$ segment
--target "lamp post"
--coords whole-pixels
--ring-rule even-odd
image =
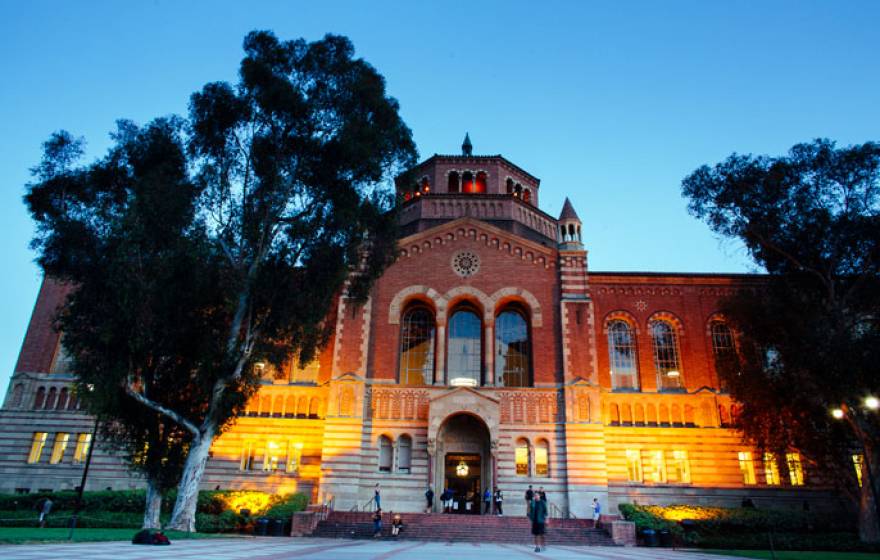
[[[82,505],[83,494],[88,474],[93,451],[97,441],[97,436],[100,420],[96,417],[92,431],[91,438],[80,484],[73,514],[70,521],[70,527],[68,540],[72,540],[74,531],[76,527],[77,523],[78,514],[81,509]]]
[[[850,407],[844,402],[839,408],[836,408],[831,411],[832,416],[838,420],[845,419],[852,429],[862,448],[862,453],[864,468],[867,472],[867,479],[877,518],[877,523],[880,524],[880,501],[878,501],[878,494],[873,472],[869,456],[870,452],[865,444],[865,435],[857,424],[855,419],[851,413]],[[869,396],[865,398],[863,403],[865,408],[871,411],[877,411],[880,407],[880,399],[874,396]]]

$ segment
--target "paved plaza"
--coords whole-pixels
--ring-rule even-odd
[[[177,541],[170,546],[136,546],[126,542],[6,545],[0,547],[0,557],[4,560],[70,559],[115,560],[195,559],[200,560],[277,560],[299,558],[314,560],[464,560],[468,559],[491,560],[514,560],[518,558],[539,558],[561,560],[718,560],[719,556],[662,549],[599,547],[550,546],[545,552],[535,553],[529,546],[508,544],[484,544],[400,541],[400,542],[322,539],[272,538],[231,538]]]

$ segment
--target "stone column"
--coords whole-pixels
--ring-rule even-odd
[[[485,336],[485,349],[486,381],[485,386],[496,386],[494,359],[494,331],[493,326],[490,324],[484,328]]]
[[[436,364],[433,383],[435,385],[445,385],[445,379],[446,337],[446,325],[438,325],[437,332],[437,345]]]

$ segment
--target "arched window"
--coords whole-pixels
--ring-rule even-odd
[[[13,408],[18,408],[22,406],[24,388],[22,384],[20,382],[14,386],[13,391],[11,403]]]
[[[481,385],[482,343],[482,322],[476,311],[469,307],[464,307],[454,312],[449,322],[448,333],[448,358],[449,385],[476,386]]]
[[[495,364],[495,370],[496,383],[502,386],[511,387],[531,386],[529,329],[524,315],[518,309],[509,309],[503,311],[497,316],[495,326],[495,347],[496,351]]]
[[[529,476],[530,470],[530,449],[528,440],[524,438],[517,439],[515,450],[515,456],[516,476]]]
[[[710,325],[710,331],[713,355],[717,373],[719,368],[719,363],[729,360],[735,356],[735,340],[732,331],[728,325],[721,321],[713,321]],[[724,384],[719,375],[719,388],[725,389]]]
[[[610,321],[607,326],[609,358],[612,389],[639,389],[638,370],[635,338],[632,327],[626,322],[618,319]]]
[[[652,322],[650,326],[657,379],[658,389],[678,389],[682,387],[680,359],[679,358],[678,339],[674,326],[667,322],[658,320]]]
[[[526,188],[523,192],[523,201],[530,204],[531,202],[531,190]]]
[[[283,416],[284,408],[284,397],[279,395],[275,397],[274,403],[274,407],[272,412],[272,416],[279,418]]]
[[[448,193],[457,193],[460,191],[459,176],[458,172],[453,171],[448,174]]]
[[[422,177],[420,185],[420,189],[423,194],[426,194],[430,192],[430,182],[428,178],[429,177]]]
[[[284,418],[294,418],[296,413],[296,396],[292,395],[288,395],[285,401],[285,409]]]
[[[391,439],[384,435],[380,436],[378,441],[379,447],[378,470],[381,472],[390,472],[392,467],[393,455],[393,449]]]
[[[309,403],[309,408],[308,417],[311,419],[318,419],[319,417],[320,399],[317,397],[312,397]]]
[[[482,194],[487,192],[487,175],[484,171],[479,171],[476,175],[475,183],[473,192]]]
[[[474,177],[472,173],[467,171],[462,174],[461,191],[463,193],[467,193],[469,194],[475,192],[475,188]]]
[[[50,410],[54,408],[56,401],[56,397],[57,391],[55,387],[49,389],[45,405],[45,409]]]
[[[511,178],[507,178],[506,183],[506,193],[510,195],[514,194],[514,182]]]
[[[549,476],[549,445],[548,441],[544,439],[541,439],[536,442],[535,449],[535,475],[539,477],[545,477]]]
[[[44,405],[45,401],[45,396],[46,392],[44,387],[40,386],[36,393],[33,408],[36,409],[42,409]]]
[[[263,396],[260,400],[260,417],[269,417],[271,414],[271,408],[272,402],[270,396]]]
[[[66,387],[60,390],[58,400],[56,407],[59,410],[63,410],[67,407],[69,391]]]
[[[397,449],[398,455],[398,472],[405,473],[409,473],[411,469],[411,462],[412,440],[409,435],[401,435],[398,439]]]
[[[297,418],[307,418],[308,414],[309,406],[309,399],[304,395],[298,396],[297,407]]]
[[[401,322],[399,383],[406,385],[421,385],[433,382],[434,364],[435,319],[431,310],[423,306],[415,306],[406,311]]]

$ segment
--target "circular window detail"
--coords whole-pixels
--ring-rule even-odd
[[[460,251],[453,256],[451,264],[455,273],[461,277],[468,277],[478,273],[480,266],[480,259],[476,253],[469,251]]]

